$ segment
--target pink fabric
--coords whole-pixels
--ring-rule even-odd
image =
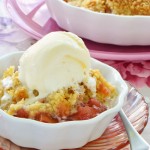
[[[100,60],[107,64],[117,69],[125,80],[129,81],[132,85],[138,88],[143,88],[141,87],[148,85],[146,86],[150,87],[150,61],[133,61],[135,62],[129,61],[114,61],[104,60]]]

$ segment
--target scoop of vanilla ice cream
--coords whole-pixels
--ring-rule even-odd
[[[44,37],[36,43],[29,48],[23,55],[20,60],[19,65],[19,78],[22,83],[23,84],[30,90],[34,90],[34,89],[38,90],[39,94],[39,97],[44,97],[51,93],[51,92],[55,91],[64,87],[68,87],[80,82],[87,76],[89,75],[90,65],[90,56],[88,51],[84,43],[79,37],[72,33],[68,32],[52,32]]]

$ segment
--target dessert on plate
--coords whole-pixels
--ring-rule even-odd
[[[17,145],[24,147],[40,149],[45,150],[72,149],[81,147],[87,143],[100,137],[108,126],[111,121],[115,117],[122,107],[128,91],[127,85],[117,70],[101,62],[90,57],[89,52],[81,39],[73,33],[67,32],[51,32],[37,42],[24,52],[15,52],[4,56],[0,58],[0,136],[1,136],[10,140]]]
[[[70,4],[76,6],[81,7],[97,12],[109,13],[123,15],[150,15],[150,0],[131,0],[133,1],[129,0],[63,0]]]
[[[16,117],[25,118],[31,119],[47,123],[55,123],[67,121],[80,120],[86,120],[95,117],[101,113],[107,110],[111,104],[116,99],[117,95],[117,91],[115,87],[109,83],[101,73],[100,70],[94,69],[91,68],[90,56],[88,51],[82,40],[74,34],[69,32],[52,32],[40,40],[35,44],[31,46],[28,50],[24,52],[20,59],[18,69],[13,66],[8,67],[4,72],[0,80],[0,108],[9,114]]]

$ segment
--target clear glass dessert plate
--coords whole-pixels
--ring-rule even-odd
[[[112,121],[102,136],[96,140],[89,143],[84,146],[85,147],[80,148],[80,150],[114,150],[112,149],[118,150],[122,149],[123,150],[128,150],[129,148],[129,143],[127,135],[124,127],[120,117],[117,115]],[[128,118],[138,132],[141,133],[144,129],[147,123],[148,119],[149,112],[148,111],[148,106],[145,101],[144,97],[133,87],[132,88],[129,84],[129,92],[124,104],[123,109]],[[0,138],[0,148],[10,150],[19,150],[17,149],[24,150],[28,150],[25,148],[20,147],[5,139],[1,137]]]
[[[6,0],[6,7],[13,20],[18,26],[29,34],[33,37],[37,39],[39,39],[49,32],[58,31],[62,30],[51,17],[51,15],[48,10],[44,0],[37,0],[39,1],[33,0],[32,2],[28,0],[26,1],[16,0],[12,1],[10,0]],[[122,60],[150,60],[150,46],[122,46],[107,44],[103,44],[84,39],[84,41],[89,50],[90,50],[91,56],[97,59]]]

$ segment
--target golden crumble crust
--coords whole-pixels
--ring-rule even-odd
[[[89,9],[93,11],[100,12],[116,14],[123,15],[150,15],[150,0],[64,0],[68,3],[72,5],[78,6],[79,7],[83,7]]]
[[[35,119],[39,118],[45,121],[49,114],[50,115],[55,118],[58,117],[62,118],[73,115],[77,110],[77,104],[83,101],[85,102],[92,98],[93,91],[86,85],[87,83],[87,79],[84,81],[74,86],[76,87],[63,88],[51,93],[46,97],[38,100],[36,102],[29,104],[25,102],[29,100],[27,99],[33,98],[38,96],[38,92],[35,88],[33,91],[29,91],[25,86],[23,86],[19,80],[18,75],[18,71],[15,71],[15,68],[11,66],[4,72],[2,77],[0,80],[0,108],[7,112],[9,114],[17,117],[20,112],[22,117],[28,118]],[[115,87],[114,87],[109,83],[106,80],[100,72],[99,70],[91,70],[90,72],[90,76],[94,78],[96,83],[96,91],[95,98],[102,103],[106,103],[106,100],[111,101],[116,97],[117,93]],[[7,78],[8,78],[12,81],[12,85],[8,88],[3,86],[2,81]]]

